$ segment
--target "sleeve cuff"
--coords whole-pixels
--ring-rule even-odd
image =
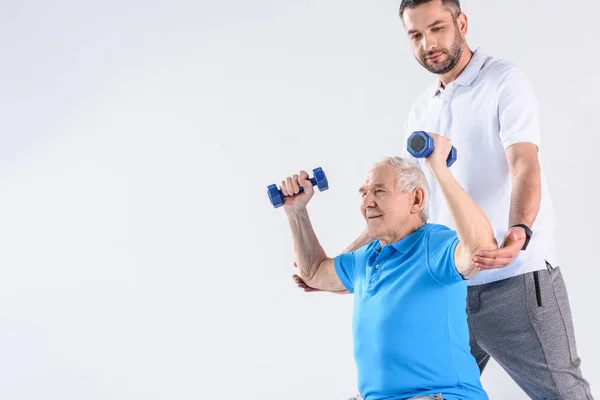
[[[352,294],[354,293],[353,287],[347,278],[343,271],[341,264],[340,258],[339,256],[334,259],[334,264],[336,273],[339,279],[347,290]]]
[[[508,138],[502,141],[502,145],[504,150],[506,151],[511,145],[518,143],[531,143],[535,145],[538,149],[538,152],[540,147],[539,140],[534,140],[536,139],[518,137],[514,137]]]

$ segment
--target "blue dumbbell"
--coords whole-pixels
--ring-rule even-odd
[[[271,203],[275,209],[283,205],[284,198],[289,197],[285,195],[278,189],[277,185],[273,184],[268,186],[268,195]],[[323,168],[318,167],[318,168],[313,169],[314,177],[309,179],[313,186],[317,186],[320,191],[326,190],[329,188],[327,179],[325,174],[322,169]],[[304,190],[303,187],[299,187],[299,191],[301,194]]]
[[[423,131],[414,131],[408,139],[408,143],[407,144],[409,153],[416,158],[426,158],[433,152],[434,148],[434,140],[430,135]],[[457,149],[453,146],[450,152],[446,161],[447,167],[449,167],[456,161],[457,157]]]

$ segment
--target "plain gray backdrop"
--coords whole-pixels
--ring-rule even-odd
[[[324,168],[330,180],[330,190],[316,194],[309,208],[317,235],[330,257],[342,251],[362,230],[358,189],[369,167],[377,158],[401,152],[404,119],[414,99],[435,79],[413,59],[397,10],[400,0],[210,1],[2,1],[0,5],[0,324],[0,398],[4,400],[189,399],[294,399],[343,400],[357,392],[351,333],[352,297],[320,293],[305,293],[295,287],[292,247],[284,211],[270,207],[265,188],[302,169]],[[596,0],[506,0],[499,2],[464,0],[463,10],[469,18],[469,45],[514,62],[526,71],[540,98],[543,160],[557,216],[560,264],[568,287],[583,371],[599,397],[600,369],[597,233],[600,217],[597,206],[600,88],[597,18],[600,8]],[[490,364],[482,380],[492,399],[526,399],[525,395],[495,363]]]

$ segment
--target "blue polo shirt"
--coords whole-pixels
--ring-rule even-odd
[[[354,358],[356,362],[359,392],[367,400],[400,400],[419,395],[443,393],[445,400],[488,400],[481,385],[478,367],[470,352],[466,307],[466,282],[455,268],[454,254],[458,239],[456,232],[442,225],[426,224],[400,241],[381,248],[377,240],[353,252],[343,254],[335,258],[336,272],[344,286],[354,295],[353,326]]]

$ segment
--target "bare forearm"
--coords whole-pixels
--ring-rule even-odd
[[[327,259],[326,254],[319,242],[317,238],[309,218],[308,211],[305,209],[301,211],[291,211],[287,213],[289,223],[292,237],[296,263],[302,278],[307,282],[311,280],[322,262]]]
[[[472,254],[481,248],[497,248],[497,243],[494,237],[492,226],[484,212],[462,187],[451,174],[447,168],[441,168],[433,173],[435,178],[444,196],[458,235],[460,241],[465,250]]]
[[[509,219],[509,227],[518,224],[524,224],[530,227],[532,226],[538,214],[541,200],[541,189],[540,170],[539,165],[525,165],[513,170],[512,175],[512,184],[511,201]]]
[[[373,239],[369,236],[368,231],[366,228],[355,241],[350,244],[343,252],[344,253],[351,252],[356,250],[370,243]]]

